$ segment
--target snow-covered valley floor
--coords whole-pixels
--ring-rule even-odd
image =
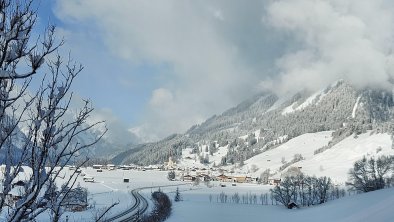
[[[338,200],[333,200],[321,205],[302,209],[289,210],[280,205],[261,205],[260,199],[254,204],[219,203],[217,198],[222,192],[230,196],[236,193],[243,195],[257,195],[258,200],[261,194],[268,193],[273,186],[253,184],[238,184],[234,186],[227,182],[226,187],[220,187],[218,182],[211,182],[209,188],[203,183],[197,186],[191,184],[168,187],[164,186],[184,183],[183,181],[167,181],[167,171],[140,171],[132,170],[128,171],[120,170],[98,172],[88,167],[83,172],[94,177],[97,182],[93,183],[82,182],[82,177],[77,179],[80,185],[89,188],[90,204],[95,203],[97,208],[102,208],[119,200],[119,204],[110,213],[115,214],[131,206],[133,200],[128,191],[137,187],[163,186],[161,190],[169,194],[173,200],[176,188],[179,187],[183,201],[179,202],[173,202],[172,216],[166,221],[171,222],[230,221],[246,221],[250,222],[255,221],[317,221],[321,222],[326,221],[393,221],[394,215],[392,208],[394,204],[394,189],[388,189],[357,195],[348,196]],[[92,221],[97,209],[90,209],[84,212],[72,213],[66,213],[70,221]],[[152,189],[145,189],[141,193],[149,200]],[[48,221],[48,216],[44,214],[37,221]],[[131,183],[123,183],[123,178],[129,178]],[[268,199],[269,204],[272,200]]]

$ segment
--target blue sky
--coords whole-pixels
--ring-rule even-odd
[[[174,0],[156,1],[134,0],[41,0],[39,28],[44,26],[49,18],[57,25],[59,36],[64,36],[67,42],[61,53],[71,52],[74,58],[84,64],[85,69],[73,86],[79,97],[91,98],[101,118],[109,119],[114,128],[132,131],[147,139],[157,139],[176,132],[183,132],[192,125],[198,123],[215,114],[219,114],[243,100],[263,90],[272,90],[279,95],[296,92],[302,89],[313,91],[318,90],[339,79],[344,79],[359,87],[391,85],[394,71],[394,10],[392,1],[386,0],[367,1],[349,0],[316,1],[312,0],[253,0],[249,1],[225,0],[178,1]]]
[[[82,98],[91,98],[96,107],[100,108],[109,109],[117,116],[128,125],[137,124],[144,106],[149,99],[150,93],[157,85],[156,73],[161,68],[151,64],[147,64],[130,65],[127,61],[110,54],[99,35],[94,33],[95,29],[86,29],[85,25],[78,26],[74,23],[65,23],[56,16],[56,1],[41,1],[39,9],[39,15],[40,21],[37,26],[44,28],[49,21],[55,24],[59,30],[67,30],[70,34],[65,36],[66,44],[62,49],[67,53],[70,51],[74,59],[84,65],[84,71],[78,78],[74,84],[74,89]],[[80,36],[73,36],[73,32]],[[61,31],[59,37],[63,36]],[[79,33],[84,33],[82,37]],[[84,45],[80,48],[76,46]]]

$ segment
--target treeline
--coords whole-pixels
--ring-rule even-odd
[[[216,195],[216,202],[219,203],[225,203],[246,204],[255,204],[268,205],[268,193],[263,193],[259,195],[252,193],[240,194],[237,192],[233,194],[227,194],[223,192],[219,193],[221,194]],[[214,201],[214,196],[211,194],[209,197],[210,202]]]

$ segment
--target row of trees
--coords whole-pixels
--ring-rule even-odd
[[[244,194],[240,194],[237,192],[231,195],[222,192],[216,196],[216,202],[221,203],[226,203],[245,204],[264,204],[265,202],[265,198],[269,196],[266,194],[261,194],[258,198],[257,194],[248,193]],[[211,203],[213,200],[213,195],[209,195],[209,199]]]
[[[345,190],[333,185],[329,177],[320,177],[320,178],[305,176],[301,174],[284,177],[280,184],[271,190],[271,196],[277,201],[289,208],[296,206],[307,206],[321,204],[330,199],[336,199],[345,196],[346,192]],[[349,191],[364,192],[374,191],[392,186],[394,182],[394,156],[384,156],[368,158],[364,157],[354,163],[353,167],[349,172],[349,181],[345,184],[350,187]]]
[[[345,190],[334,187],[329,177],[319,177],[321,178],[306,176],[302,174],[296,176],[292,176],[286,177],[281,181],[280,185],[276,186],[275,188],[271,189],[271,193],[274,199],[282,204],[288,208],[291,208],[295,206],[308,206],[325,203],[329,198],[333,199],[341,197],[345,195]]]

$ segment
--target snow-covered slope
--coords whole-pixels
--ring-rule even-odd
[[[372,131],[356,136],[358,137],[350,136],[341,141],[330,148],[320,153],[315,154],[316,149],[328,145],[332,138],[331,131],[317,133],[305,134],[288,141],[278,147],[255,156],[246,161],[246,165],[239,170],[247,171],[253,164],[259,169],[253,174],[258,177],[265,169],[270,169],[273,177],[280,177],[282,173],[286,171],[290,166],[300,167],[302,172],[308,175],[325,176],[331,177],[335,183],[342,184],[348,179],[348,170],[352,167],[354,162],[360,159],[364,156],[369,157],[383,155],[394,155],[394,151],[392,148],[391,136],[386,133],[377,133]],[[283,159],[287,162],[291,161],[296,154],[301,154],[304,159],[290,165],[286,168],[279,170],[284,164]]]
[[[311,158],[307,158],[296,165],[301,166],[303,172],[309,175],[324,176],[328,176],[339,182],[343,182],[347,180],[348,176],[347,174],[349,169],[353,167],[353,163],[364,156],[368,157],[384,155],[394,155],[394,151],[392,148],[392,143],[391,136],[386,133],[378,133],[368,132],[360,135],[356,138],[352,136],[346,138],[329,149],[321,153],[315,155]]]
[[[280,175],[279,167],[283,165],[282,159],[287,162],[293,159],[294,155],[300,154],[306,159],[313,158],[315,150],[326,145],[331,141],[332,137],[332,131],[323,131],[325,132],[311,133],[305,134],[290,140],[287,142],[274,149],[269,150],[253,157],[246,161],[245,162],[246,166],[242,167],[245,168],[251,167],[251,165],[256,165],[259,169],[255,174],[259,175],[265,170],[269,168],[272,172],[270,173],[278,172]]]
[[[326,90],[322,90],[315,93],[310,96],[304,100],[299,100],[295,102],[289,106],[284,109],[283,108],[282,115],[285,115],[291,113],[295,111],[300,111],[306,108],[311,105],[318,105],[319,101],[320,103],[324,97],[330,92],[331,88],[327,88]]]

